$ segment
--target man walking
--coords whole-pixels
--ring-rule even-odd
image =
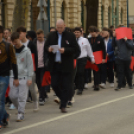
[[[60,108],[62,113],[66,113],[67,112],[65,108],[66,108],[67,102],[69,101],[70,95],[72,95],[73,76],[74,64],[74,58],[75,54],[79,51],[79,47],[76,41],[76,39],[73,33],[72,33],[65,31],[65,25],[63,20],[61,19],[60,18],[57,22],[56,27],[57,31],[50,33],[46,41],[44,49],[49,52],[48,55],[49,58],[48,67],[51,73],[51,83],[52,87],[56,94],[60,99]],[[56,53],[53,53],[53,49],[51,46],[53,45],[59,45],[59,49],[60,48]],[[78,54],[77,58],[79,56]]]
[[[9,115],[6,111],[5,108],[5,96],[7,88],[9,84],[9,76],[10,68],[12,65],[13,75],[13,85],[17,87],[19,85],[18,76],[17,62],[16,59],[14,49],[12,45],[7,43],[2,39],[3,35],[3,28],[4,27],[0,26],[0,128],[1,130],[2,126],[6,127],[8,125]]]
[[[119,91],[121,88],[123,83],[124,77],[126,77],[129,88],[131,89],[133,88],[132,85],[132,78],[130,66],[131,60],[131,56],[132,52],[134,49],[133,40],[130,40],[125,37],[125,38],[118,40],[115,38],[113,40],[112,44],[115,49],[116,47],[115,63],[117,67],[117,73],[118,81],[118,85],[116,89],[114,90]]]
[[[75,81],[76,89],[78,89],[77,95],[82,95],[83,90],[84,88],[84,72],[87,61],[87,56],[90,58],[92,63],[96,63],[95,62],[91,46],[89,43],[89,42],[86,38],[82,37],[82,32],[80,28],[78,27],[77,27],[74,29],[76,38],[79,45],[81,49],[81,53],[79,57],[77,59],[77,69]]]

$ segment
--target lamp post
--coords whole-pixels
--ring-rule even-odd
[[[127,27],[129,27],[129,4],[128,0],[127,1]]]
[[[47,6],[48,4],[47,9],[47,13],[49,24],[49,32],[50,30],[50,0],[47,0]]]

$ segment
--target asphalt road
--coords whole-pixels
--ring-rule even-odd
[[[53,95],[54,93],[49,94],[49,99],[44,106],[40,107],[40,108],[39,112],[35,113],[33,111],[32,107],[32,103],[27,103],[26,109],[25,120],[25,121],[19,123],[15,122],[16,118],[17,114],[16,116],[17,111],[15,110],[11,110],[13,111],[8,110],[9,113],[11,113],[11,118],[10,122],[11,122],[8,128],[2,129],[2,131],[0,131],[0,134],[134,134],[134,89],[130,89],[126,88],[118,92],[111,88],[110,89],[108,83],[107,85],[107,89],[102,89],[98,92],[94,92],[92,88],[91,89],[92,84],[89,84],[89,89],[84,91],[83,95],[79,96],[75,95],[75,102],[73,105],[73,107],[68,109],[68,113],[66,114],[62,114],[58,108],[58,105],[53,102],[54,97]]]

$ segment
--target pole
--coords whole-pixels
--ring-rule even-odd
[[[48,4],[47,11],[49,24],[49,32],[50,30],[50,0],[48,0]]]
[[[114,25],[114,1],[112,0],[112,25]]]
[[[119,24],[119,0],[115,1],[118,2],[116,4],[117,8],[117,12],[116,16],[117,22],[116,21],[117,25],[116,23],[117,27]]]
[[[55,28],[56,26],[57,18],[57,14],[56,10],[57,12],[56,5],[56,0],[54,0],[54,7],[55,15],[54,13],[55,19]]]
[[[129,27],[129,4],[128,0],[127,1],[127,27]]]

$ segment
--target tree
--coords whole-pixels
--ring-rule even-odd
[[[32,0],[15,0],[15,6],[13,14],[13,23],[12,21],[13,28],[12,28],[14,32],[16,29],[18,28],[16,27],[23,26],[27,27],[28,17],[29,9],[30,1]]]

